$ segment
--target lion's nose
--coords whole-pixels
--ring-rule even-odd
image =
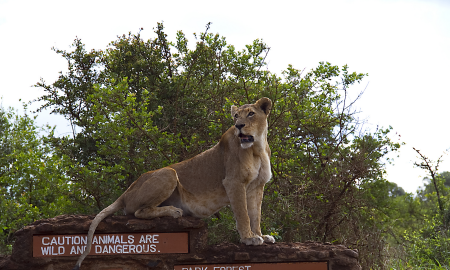
[[[239,129],[240,131],[241,129],[242,128],[246,125],[244,124],[236,124],[235,127]]]

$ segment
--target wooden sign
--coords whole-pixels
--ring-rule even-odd
[[[287,262],[285,263],[251,263],[229,264],[215,264],[193,265],[178,265],[174,266],[174,270],[281,270],[279,269],[286,270],[328,270],[328,262]]]
[[[189,253],[188,232],[179,232],[177,233],[130,233],[108,234],[95,234],[93,238],[91,250],[89,255],[104,255],[127,254],[150,254],[173,253]],[[33,257],[77,256],[81,255],[85,249],[87,238],[87,234],[79,234],[75,235],[33,235]]]

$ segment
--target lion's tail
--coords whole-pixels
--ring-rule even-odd
[[[87,238],[87,242],[85,251],[84,252],[80,257],[77,262],[75,266],[72,270],[79,270],[82,262],[89,253],[90,253],[93,236],[96,229],[99,223],[104,219],[110,215],[116,212],[124,207],[122,202],[122,198],[121,197],[118,199],[113,203],[104,209],[95,217],[90,226]]]

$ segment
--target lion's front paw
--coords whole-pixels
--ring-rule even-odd
[[[267,235],[262,235],[262,237],[265,243],[275,243],[275,238],[273,236]]]
[[[262,237],[258,236],[253,236],[255,237],[244,238],[246,239],[241,239],[240,242],[245,244],[248,245],[260,245],[264,243],[264,241]]]

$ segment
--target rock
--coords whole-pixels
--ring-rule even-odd
[[[350,249],[346,249],[342,252],[346,255],[350,257],[358,259],[358,252]]]
[[[250,260],[250,258],[249,253],[245,252],[237,252],[236,251],[234,260],[237,261],[246,261]]]
[[[285,243],[265,244],[258,246],[247,246],[243,244],[223,243],[211,246],[207,246],[207,231],[205,222],[200,219],[189,217],[182,217],[177,219],[170,217],[158,218],[150,220],[143,220],[128,216],[110,216],[100,223],[96,232],[101,233],[149,233],[188,232],[189,245],[189,253],[145,254],[94,255],[89,255],[82,264],[81,270],[94,269],[140,270],[149,269],[174,269],[174,265],[193,265],[239,263],[272,263],[305,261],[316,262],[328,262],[328,270],[357,270],[361,269],[358,263],[358,252],[341,245],[334,245],[330,243],[319,243],[310,241],[305,243]],[[65,257],[33,257],[33,235],[53,235],[86,234],[94,216],[80,215],[63,215],[52,218],[37,221],[15,233],[16,239],[11,256],[0,257],[0,269],[17,270],[33,269],[40,270],[53,270],[72,269],[79,256]]]

